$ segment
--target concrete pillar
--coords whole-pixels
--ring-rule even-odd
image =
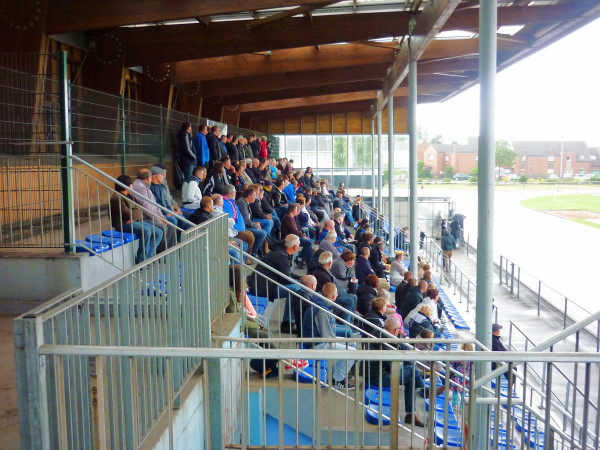
[[[388,212],[389,222],[389,253],[393,256],[395,248],[394,241],[394,228],[395,224],[394,217],[394,171],[394,120],[393,91],[388,96],[387,106],[388,110],[388,170],[389,196],[388,200],[389,204],[388,206],[389,210]]]
[[[418,211],[417,162],[418,158],[417,149],[418,137],[416,111],[417,105],[417,61],[409,61],[409,88],[408,111],[409,153],[409,208],[410,246],[409,250],[410,254],[410,269],[416,278],[418,271],[418,230],[417,225]]]

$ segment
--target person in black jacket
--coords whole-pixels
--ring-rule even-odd
[[[217,161],[221,160],[222,157],[225,156],[222,152],[220,143],[219,138],[220,128],[217,126],[212,126],[209,133],[206,136],[207,143],[209,148],[210,158],[210,168]]]
[[[386,321],[385,311],[387,307],[387,301],[382,297],[374,297],[371,302],[371,309],[364,315],[364,319],[369,322],[370,325],[364,324],[363,325],[364,330],[368,333],[372,335],[377,338],[381,337],[381,331],[384,327],[385,319]]]
[[[246,229],[254,235],[255,239],[254,247],[253,249],[255,253],[259,251],[269,231],[262,229],[260,222],[254,220],[249,205],[253,203],[256,199],[256,190],[249,188],[243,191],[242,196],[236,202],[242,216]]]
[[[370,249],[369,261],[374,272],[380,278],[386,278],[386,267],[382,261],[383,257],[382,250],[385,244],[382,239],[379,235],[374,241]]]
[[[371,307],[371,303],[374,298],[377,297],[377,290],[379,283],[378,277],[374,274],[369,274],[366,278],[364,283],[357,288],[356,294],[358,299],[357,302],[357,310],[360,314],[364,316],[370,311]]]
[[[404,298],[411,286],[410,281],[413,277],[412,272],[408,271],[404,273],[403,280],[397,287],[395,293],[395,304],[397,309],[401,308]],[[416,280],[413,280],[413,286],[416,285]]]
[[[403,301],[399,312],[404,321],[407,316],[417,305],[423,301],[423,295],[426,293],[428,284],[425,280],[420,280],[416,286],[410,288],[407,293]]]
[[[230,158],[232,162],[237,162],[240,158],[238,153],[238,149],[237,145],[238,141],[237,137],[235,136],[231,133],[230,132],[227,136],[227,140],[226,145],[227,153]]]
[[[201,200],[200,204],[200,208],[196,209],[192,214],[189,219],[192,222],[196,224],[200,224],[209,220],[213,218],[212,211],[213,213],[214,205],[212,198],[205,195]]]
[[[183,122],[179,131],[176,136],[177,142],[177,159],[184,176],[184,182],[190,179],[197,162],[193,141],[192,132],[192,127],[190,122]]]

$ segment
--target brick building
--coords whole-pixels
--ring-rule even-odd
[[[597,163],[598,157],[597,151],[591,152],[584,141],[513,141],[513,148],[517,155],[515,159],[515,173],[532,177],[546,177],[551,174],[555,174],[560,177],[569,178],[578,174],[590,174],[592,167],[592,161]]]
[[[468,139],[468,144],[431,144],[424,142],[418,146],[418,156],[420,161],[424,161],[426,167],[431,168],[433,175],[439,178],[443,177],[445,167],[449,166],[453,168],[454,173],[468,173],[477,166],[478,156],[478,149],[477,138],[473,137]]]

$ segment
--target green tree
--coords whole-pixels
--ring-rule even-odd
[[[445,166],[444,171],[444,178],[452,178],[454,175],[454,171],[452,166]]]
[[[517,155],[512,149],[510,145],[507,141],[503,140],[496,141],[495,150],[495,166],[503,168],[512,168],[514,165],[514,160]]]
[[[478,175],[478,167],[473,168],[470,172],[470,175],[473,176],[477,177]]]
[[[436,136],[430,139],[429,143],[432,144],[441,144],[443,143],[443,139],[442,135],[438,134]]]
[[[432,176],[432,169],[429,167],[425,166],[425,162],[423,161],[418,161],[418,165],[417,170],[418,178],[431,178]]]
[[[419,126],[417,131],[418,137],[419,142],[428,142],[429,140],[429,134],[427,130]]]
[[[346,136],[335,136],[333,146],[333,166],[337,168],[343,168],[347,167],[348,157],[348,149]]]

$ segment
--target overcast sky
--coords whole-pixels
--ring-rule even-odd
[[[600,51],[598,47],[600,40],[600,20],[596,20],[559,41],[499,73],[496,80],[497,95],[496,138],[508,140],[585,140],[589,146],[600,146]],[[427,130],[430,136],[441,134],[446,144],[454,140],[464,144],[468,136],[478,136],[478,106],[479,88],[475,87],[444,103],[419,105],[418,116],[419,126]]]

